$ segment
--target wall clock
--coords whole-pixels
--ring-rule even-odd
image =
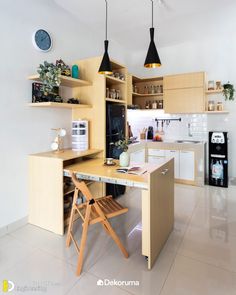
[[[42,52],[47,52],[51,50],[52,46],[52,39],[50,35],[46,30],[40,29],[38,30],[37,30],[33,33],[32,40],[34,47],[38,50]]]

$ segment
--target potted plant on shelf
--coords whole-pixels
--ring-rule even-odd
[[[129,166],[130,162],[130,156],[128,152],[127,153],[128,149],[129,139],[125,138],[119,140],[113,144],[117,147],[117,148],[122,150],[123,152],[120,154],[119,159],[119,163],[121,167],[125,167]]]
[[[225,100],[234,100],[234,94],[235,90],[233,84],[230,84],[229,82],[223,85],[223,93],[225,97]]]
[[[44,63],[39,65],[38,71],[39,77],[40,80],[43,84],[41,88],[45,95],[50,96],[50,95],[55,96],[55,87],[59,87],[61,83],[60,76],[61,75],[63,70],[64,70],[64,66],[62,65],[59,66],[52,63],[48,63],[47,61],[44,61]]]

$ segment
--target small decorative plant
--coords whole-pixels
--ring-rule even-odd
[[[46,61],[44,61],[44,63],[39,65],[38,71],[40,81],[43,83],[42,88],[42,90],[46,93],[53,93],[53,88],[55,87],[59,87],[61,82],[60,77],[61,74],[64,69],[64,66],[62,65],[58,66],[53,64],[54,63],[49,63]]]
[[[230,84],[229,82],[223,85],[223,93],[225,97],[225,100],[234,100],[234,94],[235,90],[233,84]]]
[[[124,138],[120,140],[119,140],[113,144],[117,147],[117,148],[123,150],[121,151],[127,152],[128,150],[128,144],[130,143],[128,138]]]

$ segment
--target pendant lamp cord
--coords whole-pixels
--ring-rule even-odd
[[[106,41],[107,39],[107,33],[108,19],[108,5],[107,0],[105,0],[106,6],[106,20],[105,27],[106,25],[105,31],[105,36],[106,34],[105,39]]]
[[[152,4],[152,29],[153,27],[153,0],[151,0]]]

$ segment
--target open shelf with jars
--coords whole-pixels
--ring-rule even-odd
[[[125,103],[126,105],[127,99],[127,71],[126,67],[113,61],[111,61],[112,68],[113,70],[113,74],[111,75],[107,75],[105,76],[106,86],[106,91],[105,98],[106,102]]]
[[[206,104],[205,113],[208,114],[226,114],[230,113],[228,111],[224,109],[223,89],[223,88],[220,81],[215,81],[217,82],[212,81],[208,81],[207,86],[207,90],[205,91],[206,99]]]
[[[132,104],[136,106],[140,109],[163,109],[163,77],[143,78],[139,78],[135,76],[132,76]]]

